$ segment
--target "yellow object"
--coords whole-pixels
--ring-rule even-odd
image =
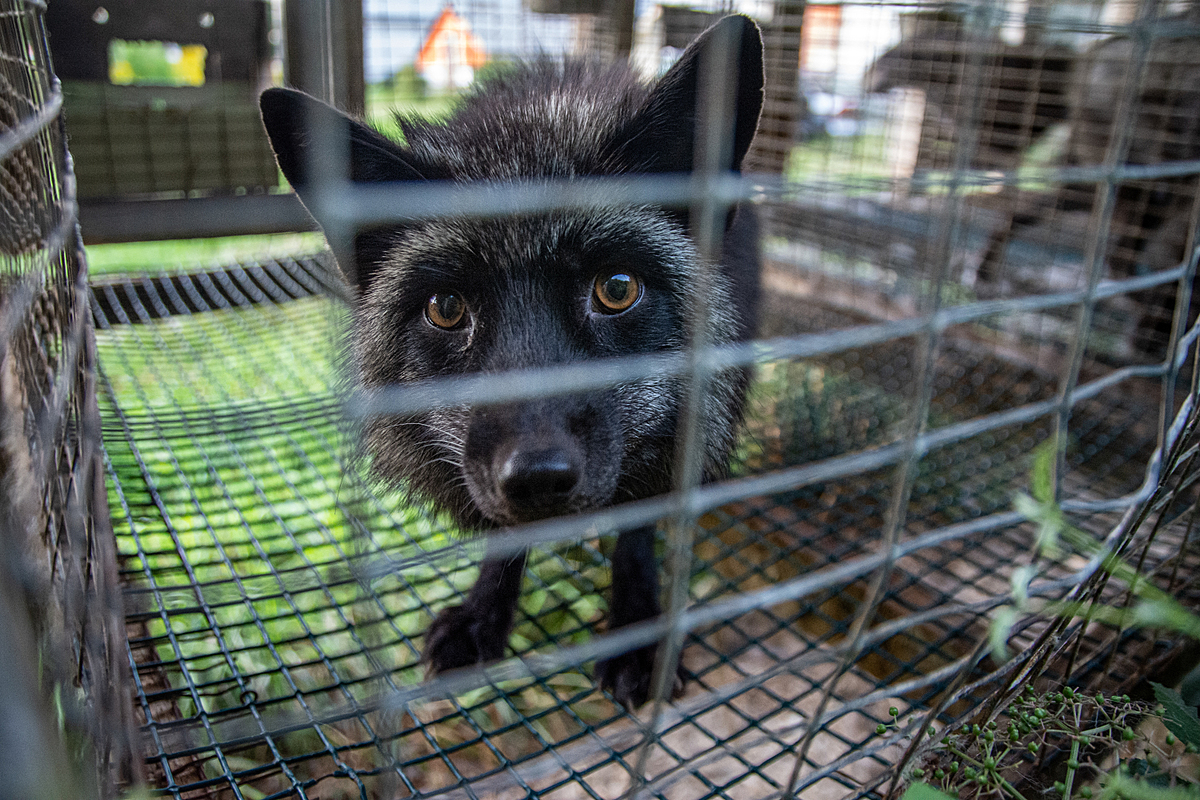
[[[137,85],[187,87],[204,86],[207,47],[197,44],[181,45],[175,42],[155,41],[131,41],[114,39],[109,42],[109,81],[115,85]]]

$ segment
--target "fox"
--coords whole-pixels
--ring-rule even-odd
[[[759,228],[753,205],[740,202],[724,215],[719,256],[704,264],[687,209],[652,204],[575,208],[489,217],[449,216],[361,228],[334,255],[351,295],[350,351],[364,389],[431,381],[447,376],[491,374],[626,356],[683,352],[701,324],[707,344],[746,342],[754,334],[759,298]],[[759,28],[749,17],[731,14],[700,35],[656,82],[644,84],[628,65],[542,59],[516,64],[476,83],[447,118],[437,121],[398,116],[403,144],[297,90],[271,87],[259,96],[262,119],[281,171],[317,222],[328,229],[311,173],[314,122],[332,127],[346,147],[352,183],[417,186],[424,182],[500,184],[600,176],[687,174],[694,170],[702,115],[704,68],[735,75],[726,117],[727,168],[738,173],[755,134],[763,102],[763,51]],[[445,513],[463,530],[500,538],[513,526],[655,496],[673,489],[679,423],[685,400],[687,379],[665,375],[631,379],[596,391],[369,417],[360,433],[373,475],[417,501]],[[465,602],[439,611],[426,633],[421,657],[428,675],[502,659],[512,629],[528,550],[486,554]],[[608,630],[656,618],[661,612],[654,523],[618,532],[612,554]],[[748,367],[731,367],[711,375],[701,400],[703,480],[725,475],[746,402]],[[631,709],[648,700],[656,648],[653,643],[597,662],[593,679],[618,702]],[[676,663],[674,693],[683,689],[682,668]]]

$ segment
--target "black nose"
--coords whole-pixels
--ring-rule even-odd
[[[564,504],[580,478],[580,465],[561,449],[542,449],[538,450],[515,450],[503,463],[498,474],[499,487],[507,500],[516,508],[526,510],[550,508]]]

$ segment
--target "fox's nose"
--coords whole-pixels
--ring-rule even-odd
[[[515,507],[528,510],[553,508],[564,504],[581,478],[581,466],[562,449],[518,450],[509,455],[502,465],[497,476],[500,489],[508,501]]]

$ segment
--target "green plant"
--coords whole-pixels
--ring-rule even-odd
[[[999,718],[982,725],[969,724],[943,737],[911,776],[921,783],[958,797],[993,797],[1011,800],[1028,800],[1037,795],[1019,790],[1015,784],[1022,770],[1032,758],[1058,752],[1061,777],[1039,794],[1052,798],[1094,800],[1143,797],[1138,792],[1145,787],[1174,789],[1171,799],[1197,796],[1195,761],[1189,758],[1200,744],[1200,725],[1195,726],[1196,739],[1184,738],[1168,718],[1185,708],[1177,692],[1158,686],[1160,705],[1156,707],[1124,696],[1087,695],[1067,687],[1044,693],[1027,686]],[[1160,738],[1139,722],[1148,716],[1162,717],[1170,733]]]
[[[1068,686],[1041,693],[1028,684],[1008,704],[996,711],[986,723],[964,725],[946,734],[929,747],[923,763],[908,774],[914,781],[904,800],[936,800],[947,795],[1027,800],[1014,781],[1028,760],[1059,753],[1061,776],[1041,794],[1064,800],[1193,800],[1200,797],[1200,726],[1195,707],[1186,704],[1178,691],[1154,683],[1156,704],[1137,702],[1126,696],[1087,695]],[[1007,660],[1006,644],[1015,621],[1032,613],[1050,618],[1098,621],[1120,629],[1153,628],[1200,639],[1200,619],[1123,558],[1118,548],[1108,546],[1073,525],[1056,500],[1054,473],[1058,449],[1053,439],[1034,453],[1030,495],[1018,494],[1014,506],[1037,527],[1033,562],[1013,571],[1012,601],[993,616],[989,639],[994,658]],[[1124,587],[1125,604],[1099,603],[1087,591],[1070,600],[1036,598],[1030,588],[1041,557],[1059,558],[1067,549],[1099,563],[1098,576]],[[1152,509],[1165,510],[1196,477],[1192,469],[1196,447],[1172,447],[1159,491],[1147,502],[1137,522],[1145,521]],[[1180,443],[1196,432],[1196,419],[1192,419]],[[1161,720],[1162,729],[1147,720]]]

